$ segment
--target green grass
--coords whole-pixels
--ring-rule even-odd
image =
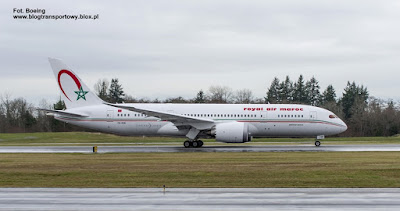
[[[110,143],[120,143],[124,144],[133,143],[157,143],[161,142],[165,143],[176,142],[183,142],[185,138],[163,137],[136,137],[120,136],[109,134],[100,133],[78,132],[50,132],[46,133],[0,133],[0,145],[19,145],[42,144],[53,144],[68,143],[83,144]]]
[[[0,133],[0,146],[36,145],[59,145],[63,143],[68,143],[74,145],[91,145],[95,144],[99,145],[112,144],[151,144],[160,143],[181,145],[186,138],[166,137],[130,137],[99,133],[73,132],[56,132],[54,133]],[[400,136],[394,136],[392,137],[329,137],[323,140],[323,144],[396,144],[400,144]],[[261,144],[289,144],[308,143],[312,144],[315,140],[311,138],[256,138],[250,143]],[[208,145],[215,144],[215,139],[203,139]]]
[[[236,153],[232,152],[222,153],[197,153],[175,153],[89,154],[0,154],[0,187],[160,187],[164,184],[168,187],[313,187],[352,188],[356,187],[371,188],[400,187],[400,152],[300,152]]]

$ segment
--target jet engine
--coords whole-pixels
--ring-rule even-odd
[[[215,135],[216,141],[228,143],[240,143],[247,142],[251,141],[252,137],[250,133],[248,128],[249,128],[248,124],[247,124],[240,122],[228,122],[230,123],[225,123],[217,124],[211,133]]]

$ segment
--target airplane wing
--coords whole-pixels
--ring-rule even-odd
[[[213,125],[214,121],[210,119],[207,119],[195,117],[191,117],[178,114],[161,111],[154,110],[135,107],[133,106],[121,104],[112,104],[104,102],[104,104],[118,108],[125,109],[136,112],[142,113],[149,116],[153,116],[161,119],[162,120],[169,121],[173,123],[177,126],[182,125],[188,125],[193,126],[199,129],[203,128],[201,127],[205,127],[207,128],[211,126],[205,126],[208,125]],[[198,126],[201,125],[203,126]]]
[[[47,112],[45,113],[56,114],[63,116],[72,117],[89,117],[86,115],[80,114],[68,112],[61,110],[56,110],[46,109],[42,109],[38,108],[37,110]]]

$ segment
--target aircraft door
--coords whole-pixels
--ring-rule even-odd
[[[317,112],[315,111],[310,111],[310,119],[314,120],[317,119]]]
[[[260,118],[263,119],[267,119],[267,115],[268,117],[267,112],[268,111],[261,111],[260,114]]]
[[[107,122],[113,122],[113,117],[114,111],[112,110],[107,110],[106,116],[107,118]]]

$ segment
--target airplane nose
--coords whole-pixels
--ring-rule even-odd
[[[341,121],[342,126],[343,124],[343,128],[341,132],[343,132],[347,130],[348,128],[347,124],[342,120]]]

